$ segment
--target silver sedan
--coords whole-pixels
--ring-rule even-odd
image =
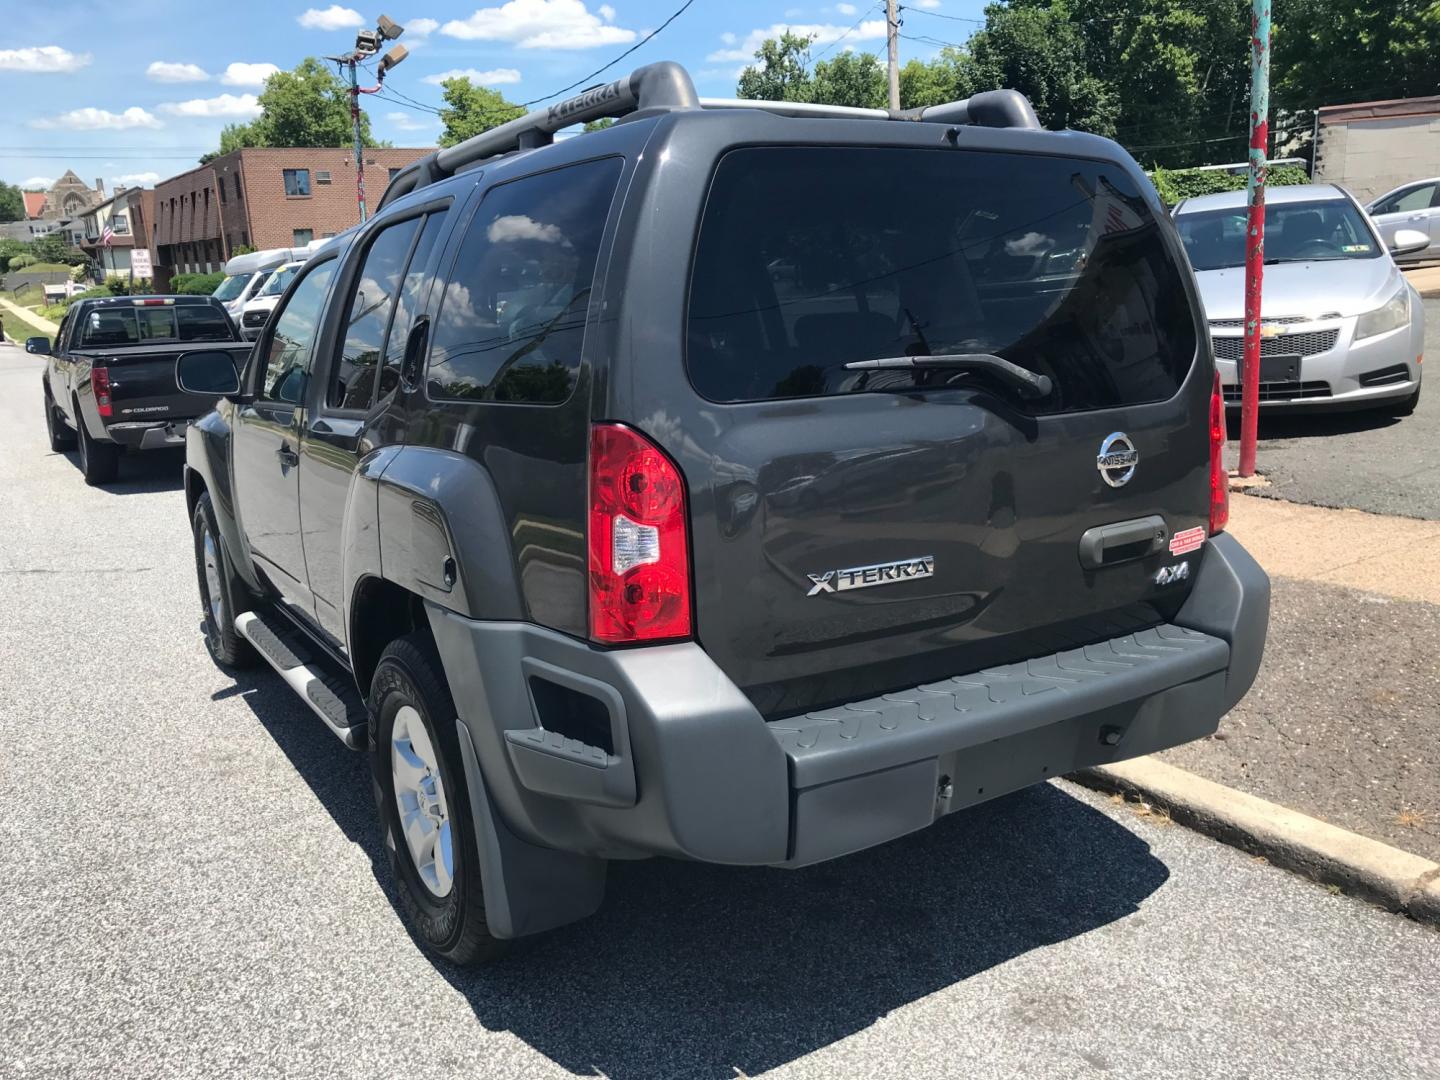
[[[1392,256],[1428,245],[1428,235],[1400,230],[1388,250],[1366,215],[1347,192],[1331,185],[1299,185],[1267,190],[1259,395],[1262,408],[1383,408],[1402,415],[1412,412],[1420,396],[1424,333],[1423,308],[1418,294],[1401,273]],[[1246,192],[1238,191],[1184,200],[1173,214],[1193,268],[1205,308],[1227,405],[1241,405],[1239,368],[1243,353]]]

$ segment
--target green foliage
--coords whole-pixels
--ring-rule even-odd
[[[743,98],[778,101],[808,102],[813,100],[809,64],[810,38],[793,34],[786,30],[779,39],[766,39],[754,55],[759,65],[747,66],[740,75],[736,94]]]
[[[224,279],[225,274],[218,272],[205,274],[182,274],[174,275],[171,280],[171,293],[186,295],[211,295]]]
[[[810,85],[810,100],[817,103],[876,108],[885,108],[889,100],[885,66],[875,54],[842,52],[830,60],[823,60],[816,63]]]
[[[77,264],[71,268],[70,279],[73,282],[79,282],[86,279],[90,271],[90,260],[87,259],[85,262]]]
[[[257,250],[254,247],[244,244],[233,247],[231,253],[232,257],[253,253]]]
[[[1245,189],[1249,180],[1246,174],[1232,175],[1222,170],[1202,170],[1198,169],[1178,170],[1156,169],[1150,176],[1163,202],[1168,206],[1176,205],[1184,199],[1205,195]],[[1304,185],[1311,181],[1305,169],[1294,166],[1278,166],[1267,170],[1267,185],[1272,186]]]
[[[348,82],[323,62],[313,57],[307,57],[291,71],[281,71],[270,76],[258,98],[262,114],[250,123],[228,125],[222,130],[219,150],[202,158],[201,163],[237,149],[253,147],[343,147],[354,143]],[[362,141],[368,146],[378,145],[371,136],[368,116],[361,110]]]
[[[76,293],[66,301],[67,306],[83,299],[102,298],[115,295],[108,286],[96,286]]]
[[[55,232],[32,241],[29,248],[37,261],[72,266],[86,263],[89,259],[78,249],[68,245],[62,233]]]
[[[23,221],[25,217],[23,194],[20,188],[0,181],[0,223],[6,222]]]
[[[27,268],[36,264],[38,260],[33,255],[27,254],[19,254],[8,257],[8,270],[15,271]]]
[[[613,118],[607,117],[587,122],[583,127],[584,132],[592,132],[605,129],[611,127],[615,122]]]
[[[506,122],[524,115],[524,108],[508,101],[500,92],[487,87],[476,86],[465,76],[445,80],[442,84],[443,105],[440,117],[445,126],[438,142],[441,147],[451,146]]]

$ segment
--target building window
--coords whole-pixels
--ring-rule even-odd
[[[314,233],[313,229],[307,228],[302,229],[294,229],[292,233],[292,246],[299,247],[307,245],[313,241],[314,237]]]
[[[318,170],[315,175],[315,182],[320,185],[326,185],[331,184],[331,173],[327,170]]]
[[[130,228],[127,215],[123,214],[113,214],[111,218],[111,227],[114,234],[118,236],[130,235]]]
[[[234,195],[237,200],[241,200],[243,196],[241,185],[241,180],[238,172],[233,175],[233,179]]]
[[[285,192],[288,197],[307,196],[311,195],[310,178],[310,173],[308,169],[284,169],[283,173]]]
[[[217,184],[217,189],[221,206],[226,205],[227,201],[225,186],[223,176]]]

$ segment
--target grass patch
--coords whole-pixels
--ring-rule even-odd
[[[41,335],[42,331],[8,310],[0,309],[0,324],[6,337],[21,346],[28,337]]]

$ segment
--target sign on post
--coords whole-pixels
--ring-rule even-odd
[[[131,271],[133,279],[144,279],[153,278],[153,270],[151,254],[148,248],[133,248],[131,254]]]

